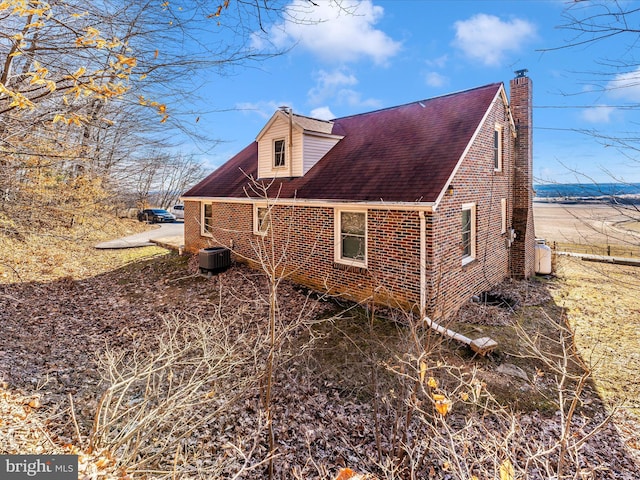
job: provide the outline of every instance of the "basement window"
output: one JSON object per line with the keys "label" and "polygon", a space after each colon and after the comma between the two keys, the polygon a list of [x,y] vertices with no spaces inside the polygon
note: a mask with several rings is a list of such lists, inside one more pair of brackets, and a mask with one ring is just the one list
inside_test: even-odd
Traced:
{"label": "basement window", "polygon": [[462,264],[465,265],[473,261],[476,257],[476,205],[473,203],[462,205]]}
{"label": "basement window", "polygon": [[366,211],[358,211],[336,210],[334,226],[335,230],[334,235],[335,242],[334,249],[334,258],[337,263],[362,267],[366,267],[367,253],[367,215]]}

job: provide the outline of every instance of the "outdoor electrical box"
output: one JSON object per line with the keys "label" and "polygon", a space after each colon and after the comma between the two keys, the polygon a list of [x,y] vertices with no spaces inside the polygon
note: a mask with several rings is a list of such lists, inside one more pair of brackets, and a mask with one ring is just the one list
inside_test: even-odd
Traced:
{"label": "outdoor electrical box", "polygon": [[231,251],[225,247],[211,247],[207,248],[204,248],[199,251],[199,268],[201,273],[209,273],[222,271],[231,265]]}

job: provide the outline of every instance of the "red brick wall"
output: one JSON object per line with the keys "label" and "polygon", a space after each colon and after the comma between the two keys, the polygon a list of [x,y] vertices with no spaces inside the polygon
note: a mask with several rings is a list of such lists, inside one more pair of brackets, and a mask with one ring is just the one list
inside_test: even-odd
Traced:
{"label": "red brick wall", "polygon": [[[510,275],[509,252],[506,242],[507,235],[502,233],[502,217],[501,198],[507,198],[507,228],[511,225],[510,206],[513,200],[510,193],[513,174],[513,133],[503,101],[498,98],[481,128],[476,141],[463,160],[452,182],[453,194],[444,196],[428,227],[433,239],[429,246],[429,268],[430,272],[428,309],[433,318],[446,317],[456,310],[473,295],[486,291]],[[476,259],[468,264],[462,264],[462,204],[476,203]],[[496,123],[503,126],[502,171],[494,171],[493,152],[493,134]]]}
{"label": "red brick wall", "polygon": [[[199,222],[185,220],[185,244],[188,251],[193,252],[206,246],[222,245],[232,248],[234,259],[260,268],[260,257],[272,266],[283,258],[284,271],[292,280],[318,290],[360,301],[369,301],[372,297],[378,303],[396,302],[402,306],[412,308],[420,301],[419,213],[389,210],[368,210],[367,215],[368,241],[367,246],[367,269],[361,269],[334,263],[334,211],[333,207],[273,206],[271,210],[271,226],[273,235],[262,236],[253,234],[252,222],[253,208],[251,204],[215,203],[213,207],[214,226],[211,237],[201,237]],[[185,218],[199,218],[200,202],[185,201]]]}
{"label": "red brick wall", "polygon": [[[282,264],[292,280],[321,291],[344,295],[357,301],[368,301],[372,298],[379,303],[396,302],[403,307],[418,307],[420,299],[420,219],[417,211],[381,210],[368,210],[368,267],[364,269],[347,267],[334,263],[334,211],[333,207],[285,206],[279,205],[272,208],[272,236],[253,235],[253,206],[249,203],[225,203],[213,205],[213,237],[200,236],[200,202],[185,201],[185,246],[191,253],[207,245],[222,245],[233,248],[235,259],[257,265],[260,251],[285,260]],[[513,221],[512,212],[519,197],[511,195],[515,161],[513,132],[502,99],[498,97],[481,129],[476,141],[463,160],[452,182],[453,194],[445,195],[436,212],[426,215],[427,311],[435,320],[455,312],[471,296],[487,290],[510,275],[512,266],[506,234],[501,233],[501,198],[507,198],[507,227],[511,228]],[[462,204],[476,203],[476,260],[462,265]],[[503,126],[503,167],[501,172],[494,171],[493,154],[493,133],[496,123]]]}
{"label": "red brick wall", "polygon": [[514,278],[527,278],[535,274],[535,238],[532,202],[533,197],[532,174],[532,81],[527,77],[521,76],[510,81],[510,102],[517,130],[517,137],[514,144],[516,154],[515,159],[514,184],[514,218],[513,225],[517,235],[512,251],[512,267]]}

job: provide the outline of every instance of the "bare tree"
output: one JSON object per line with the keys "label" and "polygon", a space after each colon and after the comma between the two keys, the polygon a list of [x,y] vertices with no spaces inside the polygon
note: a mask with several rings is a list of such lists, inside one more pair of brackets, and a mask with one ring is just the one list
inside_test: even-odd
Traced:
{"label": "bare tree", "polygon": [[[607,44],[614,39],[618,42],[622,41],[628,48],[619,48],[620,43],[616,43],[616,48],[609,49],[606,57],[591,59],[595,68],[579,73],[590,86],[589,91],[595,91],[613,98],[624,98],[626,92],[640,85],[640,60],[637,56],[635,46],[640,38],[640,30],[637,26],[640,21],[640,8],[632,2],[589,0],[590,1],[570,2],[563,12],[563,22],[558,26],[569,34],[565,43],[544,51],[581,48],[593,44]],[[578,169],[565,166],[574,176],[577,182],[587,185],[589,192],[585,192],[585,196],[597,195],[614,207],[621,218],[633,223],[640,221],[640,208],[637,197],[626,195],[619,190],[632,189],[632,184],[615,170],[604,167],[602,170],[609,182],[619,184],[621,188],[614,190],[589,174]],[[594,139],[604,146],[615,150],[630,164],[640,169],[640,135],[635,125],[631,122],[630,127],[613,133],[604,132],[597,129],[575,129],[576,132]],[[635,249],[639,243],[636,235],[622,231],[614,241]],[[623,104],[610,107],[630,111],[638,111],[638,104],[634,102]],[[563,92],[564,94],[579,95],[584,93]]]}
{"label": "bare tree", "polygon": [[114,188],[118,191],[121,199],[132,198],[133,204],[127,205],[131,207],[156,206],[166,208],[177,202],[181,193],[187,190],[187,188],[203,178],[205,174],[202,164],[193,157],[182,154],[173,155],[158,149],[147,152],[148,157],[131,160],[125,160],[114,170],[113,175],[115,182]]}
{"label": "bare tree", "polygon": [[[116,181],[111,177],[115,165],[127,161],[127,166],[147,157],[149,149],[163,149],[175,144],[178,136],[193,135],[183,122],[184,118],[193,119],[198,90],[230,68],[265,59],[281,52],[258,50],[250,41],[256,31],[266,32],[268,25],[285,15],[295,15],[284,2],[222,1],[214,4],[201,0],[182,0],[178,2],[163,2],[120,0],[100,0],[89,3],[78,1],[11,0],[0,5],[0,17],[3,27],[0,37],[0,209],[9,218],[19,219],[21,211],[32,205],[24,199],[30,197],[40,175],[31,176],[27,182],[24,174],[35,163],[40,174],[48,169],[46,177],[58,179],[58,185],[48,184],[48,189],[65,190],[80,176],[99,184],[108,199]],[[212,140],[197,136],[197,142]],[[191,177],[193,172],[186,171],[183,176]],[[69,224],[66,214],[61,224]]]}

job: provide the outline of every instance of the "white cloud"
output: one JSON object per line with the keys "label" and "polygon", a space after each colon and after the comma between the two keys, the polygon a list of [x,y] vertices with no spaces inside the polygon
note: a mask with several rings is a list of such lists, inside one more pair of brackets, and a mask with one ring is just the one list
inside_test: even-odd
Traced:
{"label": "white cloud", "polygon": [[427,85],[433,87],[441,87],[448,83],[448,78],[441,74],[436,72],[427,72],[425,75],[425,80]]}
{"label": "white cloud", "polygon": [[[374,28],[384,15],[383,7],[373,5],[372,0],[346,0],[338,2],[321,1],[314,5],[304,0],[294,0],[287,8],[285,22],[270,29],[268,39],[275,45],[282,48],[287,48],[297,44],[327,62],[334,63],[353,62],[364,57],[372,59],[376,64],[383,65],[400,50],[401,44],[391,38],[381,30]],[[259,46],[259,41],[254,34],[254,45]]]}
{"label": "white cloud", "polygon": [[315,118],[323,120],[330,120],[336,118],[336,117],[327,105],[322,107],[316,108],[311,111],[310,116],[313,118]]}
{"label": "white cloud", "polygon": [[528,21],[516,18],[504,22],[496,16],[484,14],[477,14],[467,20],[455,22],[456,35],[453,45],[462,50],[465,55],[488,66],[496,66],[501,64],[508,53],[520,51],[524,44],[536,36],[536,27]]}
{"label": "white cloud", "polygon": [[446,65],[448,61],[448,54],[447,56],[446,54],[441,56],[434,59],[430,59],[426,60],[426,64],[431,67],[438,68],[444,68]]}
{"label": "white cloud", "polygon": [[284,105],[292,107],[294,106],[290,102],[282,101],[284,102],[268,101],[262,101],[260,102],[243,102],[235,104],[235,108],[241,111],[250,113],[254,113],[265,119],[270,118],[279,107]]}
{"label": "white cloud", "polygon": [[615,108],[609,106],[599,105],[594,106],[594,107],[583,110],[581,115],[582,119],[590,123],[606,123],[610,122],[612,113],[615,111]]}
{"label": "white cloud", "polygon": [[324,102],[328,98],[336,97],[337,92],[345,90],[344,86],[352,86],[357,84],[358,80],[353,74],[349,73],[342,69],[338,69],[331,72],[320,70],[317,75],[316,84],[313,88],[308,91],[308,96],[310,103],[317,104]]}
{"label": "white cloud", "polygon": [[379,106],[380,102],[375,99],[363,99],[361,93],[349,87],[357,85],[358,81],[355,76],[344,69],[338,69],[329,72],[321,69],[317,74],[316,85],[308,91],[308,96],[309,102],[316,105],[329,101],[341,105],[347,105],[353,107],[368,107],[375,108]]}
{"label": "white cloud", "polygon": [[640,102],[640,66],[636,70],[616,75],[607,85],[607,92],[613,97],[635,102]]}

